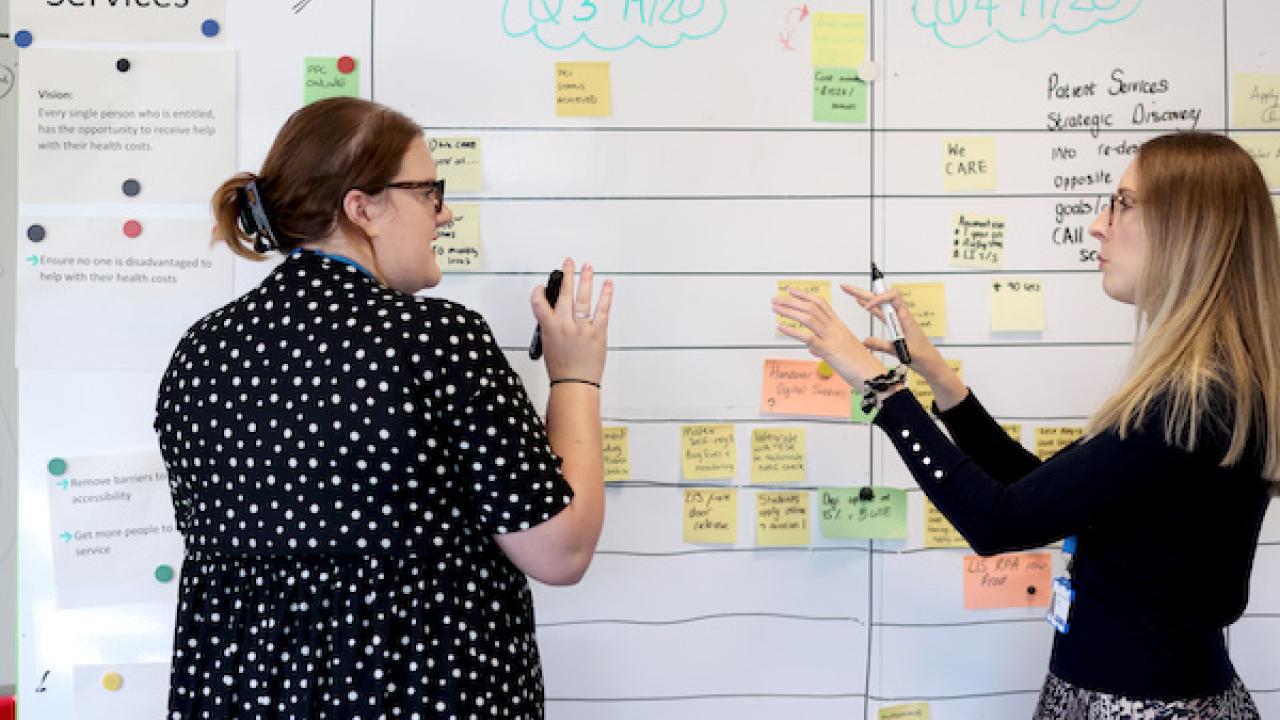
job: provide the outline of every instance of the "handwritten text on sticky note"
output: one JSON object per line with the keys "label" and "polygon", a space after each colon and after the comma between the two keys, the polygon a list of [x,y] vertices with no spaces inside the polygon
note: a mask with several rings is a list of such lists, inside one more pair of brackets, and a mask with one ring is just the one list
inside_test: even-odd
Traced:
{"label": "handwritten text on sticky note", "polygon": [[1077,426],[1041,426],[1035,428],[1034,440],[1035,453],[1043,462],[1083,436],[1085,428]]}
{"label": "handwritten text on sticky note", "polygon": [[803,428],[759,428],[752,431],[752,482],[759,483],[790,482],[800,482],[806,478],[805,455],[805,432]]}
{"label": "handwritten text on sticky note", "polygon": [[954,218],[950,265],[957,267],[996,269],[1002,268],[1005,234],[1005,218],[996,216],[957,213]]}
{"label": "handwritten text on sticky note", "polygon": [[735,427],[730,424],[698,424],[681,426],[681,438],[683,477],[688,480],[729,479],[736,475],[736,453]]}
{"label": "handwritten text on sticky note", "polygon": [[1044,607],[1049,606],[1052,566],[1050,554],[1046,552],[1005,554],[989,557],[973,555],[964,557],[964,608],[969,609]]}
{"label": "handwritten text on sticky note", "polygon": [[808,545],[811,541],[812,533],[809,516],[810,496],[809,492],[757,492],[756,497],[756,530],[757,544],[761,546],[799,546]]}
{"label": "handwritten text on sticky note", "polygon": [[604,426],[602,430],[602,445],[604,464],[605,481],[611,481],[626,480],[630,478],[629,428],[622,426]]}
{"label": "handwritten text on sticky note", "polygon": [[448,192],[477,192],[482,190],[482,171],[480,138],[475,137],[442,137],[430,139],[430,151],[436,167],[438,177],[446,180]]}
{"label": "handwritten text on sticky note", "polygon": [[1239,73],[1233,76],[1232,126],[1236,128],[1255,129],[1280,127],[1280,75]]}
{"label": "handwritten text on sticky note", "polygon": [[865,58],[866,30],[866,15],[861,13],[825,12],[813,12],[812,17],[812,32],[811,62],[814,67],[857,68]]}
{"label": "handwritten text on sticky note", "polygon": [[359,62],[355,61],[348,65],[341,63],[338,57],[306,57],[304,64],[304,105],[308,105],[319,100],[336,97],[359,97]]}
{"label": "handwritten text on sticky note", "polygon": [[935,548],[959,548],[968,547],[968,543],[951,523],[931,501],[925,498],[925,519],[924,546]]}
{"label": "handwritten text on sticky note", "polygon": [[823,378],[818,372],[817,361],[769,359],[765,361],[761,405],[761,412],[770,414],[849,418],[852,399],[852,391],[849,385],[836,374]]}
{"label": "handwritten text on sticky note", "polygon": [[562,117],[607,117],[612,114],[611,97],[610,66],[608,62],[558,62],[555,69],[556,77],[556,115]]}
{"label": "handwritten text on sticky note", "polygon": [[821,122],[865,123],[867,118],[868,96],[866,83],[861,80],[855,70],[839,68],[815,68],[813,84],[813,120]]}
{"label": "handwritten text on sticky note", "polygon": [[943,153],[944,189],[951,191],[984,190],[997,190],[996,167],[996,142],[994,137],[965,137],[944,140]]}
{"label": "handwritten text on sticky note", "polygon": [[905,539],[907,535],[907,510],[905,492],[901,489],[877,487],[867,492],[858,488],[822,488],[819,492],[819,506],[821,533],[823,537],[831,539]]}
{"label": "handwritten text on sticky note", "polygon": [[437,262],[441,270],[447,272],[470,272],[480,270],[482,257],[480,225],[480,205],[472,203],[458,203],[450,206],[453,214],[453,224],[446,226],[440,226],[437,231],[437,239],[433,246],[437,257]]}
{"label": "handwritten text on sticky note", "polygon": [[941,283],[897,283],[893,286],[902,294],[903,299],[916,322],[927,336],[934,338],[946,337],[947,331],[947,310],[945,286]]}
{"label": "handwritten text on sticky note", "polygon": [[733,489],[711,488],[685,489],[684,497],[683,524],[683,538],[685,543],[708,544],[734,544],[737,540],[737,491]]}
{"label": "handwritten text on sticky note", "polygon": [[990,290],[991,316],[991,330],[997,332],[1034,332],[1043,331],[1045,326],[1044,284],[1039,278],[1018,277],[996,278],[991,281]]}

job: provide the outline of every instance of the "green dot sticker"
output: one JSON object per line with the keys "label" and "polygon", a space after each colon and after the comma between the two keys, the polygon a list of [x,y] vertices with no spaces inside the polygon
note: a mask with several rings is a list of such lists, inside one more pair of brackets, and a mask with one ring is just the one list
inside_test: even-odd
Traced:
{"label": "green dot sticker", "polygon": [[62,476],[67,470],[67,462],[61,458],[53,458],[48,462],[47,467],[49,474],[56,476]]}
{"label": "green dot sticker", "polygon": [[156,580],[161,583],[167,583],[173,580],[175,574],[173,568],[168,565],[161,565],[156,568],[154,575]]}

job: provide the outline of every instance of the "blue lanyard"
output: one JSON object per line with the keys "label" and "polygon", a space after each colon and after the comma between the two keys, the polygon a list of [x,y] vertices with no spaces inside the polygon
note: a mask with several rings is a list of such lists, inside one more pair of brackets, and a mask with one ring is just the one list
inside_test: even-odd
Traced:
{"label": "blue lanyard", "polygon": [[[329,253],[320,250],[308,249],[308,251],[328,259],[348,265],[358,270],[372,279],[377,280],[378,278],[371,272],[357,262],[346,256],[337,254]],[[289,254],[292,256],[298,255],[304,250],[299,248],[294,250]]]}

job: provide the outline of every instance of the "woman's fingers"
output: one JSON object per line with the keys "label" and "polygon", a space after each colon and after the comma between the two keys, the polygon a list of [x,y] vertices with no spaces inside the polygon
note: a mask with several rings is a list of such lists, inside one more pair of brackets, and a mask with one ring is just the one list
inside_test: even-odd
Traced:
{"label": "woman's fingers", "polygon": [[575,276],[574,273],[574,263],[572,258],[566,258],[562,265],[562,277],[559,289],[554,306],[557,313],[561,316],[571,315],[572,311],[570,298]]}
{"label": "woman's fingers", "polygon": [[612,303],[613,291],[614,286],[612,280],[605,280],[602,286],[600,297],[597,303],[593,317],[593,323],[603,332],[607,331],[608,322]]}
{"label": "woman's fingers", "polygon": [[539,324],[545,324],[554,316],[553,311],[545,296],[545,286],[540,284],[534,288],[530,300],[532,310]]}
{"label": "woman's fingers", "polygon": [[791,338],[802,342],[810,346],[814,336],[811,333],[785,325],[781,324],[777,326],[777,331]]}
{"label": "woman's fingers", "polygon": [[863,346],[874,352],[890,354],[894,353],[894,349],[891,342],[882,338],[869,336],[862,339]]}
{"label": "woman's fingers", "polygon": [[593,294],[594,276],[594,270],[590,263],[584,263],[582,271],[578,281],[575,297],[573,311],[575,319],[591,319],[591,303]]}

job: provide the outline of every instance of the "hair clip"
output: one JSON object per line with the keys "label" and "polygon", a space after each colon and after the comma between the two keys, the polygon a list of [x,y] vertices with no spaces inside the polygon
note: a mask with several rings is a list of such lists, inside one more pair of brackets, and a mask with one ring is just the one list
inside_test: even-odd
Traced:
{"label": "hair clip", "polygon": [[237,190],[240,207],[240,221],[245,233],[253,237],[255,251],[262,253],[279,249],[280,245],[272,226],[255,178]]}

